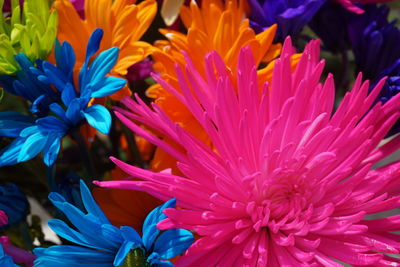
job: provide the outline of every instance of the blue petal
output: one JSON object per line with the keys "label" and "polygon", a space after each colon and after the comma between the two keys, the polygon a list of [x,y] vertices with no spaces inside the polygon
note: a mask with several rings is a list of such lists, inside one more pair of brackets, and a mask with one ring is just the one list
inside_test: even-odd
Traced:
{"label": "blue petal", "polygon": [[81,114],[82,106],[82,99],[79,99],[77,98],[70,102],[70,103],[67,109],[66,114],[67,119],[74,125],[78,124],[83,118]]}
{"label": "blue petal", "polygon": [[87,65],[90,59],[99,49],[100,45],[103,35],[103,30],[100,28],[98,28],[94,30],[89,39],[87,47],[86,52],[85,64]]}
{"label": "blue petal", "polygon": [[37,79],[38,75],[31,71],[35,69],[32,63],[25,54],[20,53],[14,57],[19,64],[22,70],[17,71],[16,75],[19,79],[14,82],[13,86],[17,96],[18,95],[24,97],[32,102],[38,97],[43,94],[47,94],[52,93],[52,89],[48,85],[44,84]]}
{"label": "blue petal", "polygon": [[164,232],[158,237],[155,243],[153,251],[157,252],[160,256],[160,258],[165,259],[170,259],[179,255],[186,251],[190,247],[194,240],[193,234],[190,231],[182,229],[172,229]]}
{"label": "blue petal", "polygon": [[176,199],[173,198],[160,206],[156,208],[152,211],[150,213],[146,218],[143,225],[142,230],[143,234],[142,239],[145,246],[146,250],[150,251],[154,242],[156,238],[160,232],[161,231],[157,229],[156,224],[166,218],[166,216],[162,211],[167,208],[171,208],[175,207],[176,203]]}
{"label": "blue petal", "polygon": [[6,112],[0,112],[0,136],[13,137],[15,138],[19,136],[20,132],[25,128],[33,125],[34,124],[34,120],[32,117],[21,114],[17,112],[8,111]]}
{"label": "blue petal", "polygon": [[65,202],[60,206],[56,206],[66,215],[69,220],[74,226],[82,235],[86,239],[87,244],[91,244],[100,247],[109,251],[116,251],[120,246],[123,241],[123,239],[119,231],[116,227],[109,224],[101,224],[98,217],[94,216],[91,214],[86,214],[74,206],[69,203]]}
{"label": "blue petal", "polygon": [[56,40],[55,53],[57,67],[61,70],[71,83],[73,82],[73,70],[75,63],[76,59],[74,51],[71,45],[67,42],[63,42],[61,46],[58,40]]}
{"label": "blue petal", "polygon": [[86,50],[86,54],[85,61],[80,70],[79,75],[79,86],[81,90],[81,92],[83,92],[85,88],[84,84],[86,84],[87,78],[86,79],[88,66],[91,57],[99,50],[101,40],[103,36],[103,30],[99,28],[95,30],[94,30],[89,39],[88,44]]}
{"label": "blue petal", "polygon": [[109,131],[111,126],[111,116],[108,110],[104,107],[100,105],[93,105],[83,111],[82,112],[88,122],[91,126],[99,131],[104,134],[108,134]]}
{"label": "blue petal", "polygon": [[29,109],[30,112],[37,115],[38,116],[44,116],[48,114],[48,110],[49,110],[48,106],[50,101],[49,100],[49,96],[45,94],[43,94],[36,98],[33,102],[30,108]]}
{"label": "blue petal", "polygon": [[18,156],[18,162],[23,162],[31,159],[37,155],[42,151],[46,144],[48,137],[48,136],[40,132],[37,132],[27,138],[24,143]]}
{"label": "blue petal", "polygon": [[37,132],[39,132],[39,127],[37,125],[33,125],[33,126],[28,127],[24,129],[20,132],[20,137],[28,137],[32,135]]}
{"label": "blue petal", "polygon": [[142,240],[139,234],[132,228],[128,226],[123,226],[119,229],[121,230],[122,237],[126,240],[134,242],[139,244],[142,245]]}
{"label": "blue petal", "polygon": [[51,229],[55,232],[60,236],[76,244],[77,244],[90,248],[97,249],[112,253],[115,252],[115,247],[109,247],[107,243],[101,242],[95,242],[94,238],[88,235],[85,235],[76,231],[72,229],[64,222],[58,219],[53,219],[48,222],[48,224]]}
{"label": "blue petal", "polygon": [[92,93],[91,96],[92,97],[96,98],[101,97],[105,97],[110,95],[118,91],[125,86],[126,82],[126,80],[125,79],[109,76],[111,77],[105,77],[102,81],[101,83],[97,84]]}
{"label": "blue petal", "polygon": [[90,66],[88,76],[91,81],[94,82],[98,81],[104,77],[112,68],[115,65],[118,58],[119,48],[117,47],[113,47],[109,49],[102,52],[95,58]]}
{"label": "blue petal", "polygon": [[66,75],[58,68],[52,64],[46,61],[43,61],[42,66],[45,75],[42,75],[38,76],[38,80],[44,83],[51,84],[60,92],[64,90],[66,84],[70,82],[70,81]]}
{"label": "blue petal", "polygon": [[[38,257],[35,261],[33,266],[47,267],[51,267],[55,266],[62,267],[105,267],[111,267],[114,257],[114,253],[108,253],[96,250],[85,248],[77,246],[63,245],[58,245],[56,246],[52,246],[48,248],[37,248],[33,250],[34,254]],[[62,261],[59,260],[62,258]]]}
{"label": "blue petal", "polygon": [[[117,245],[115,246],[118,247],[122,244],[123,240],[123,238],[120,230],[116,227],[110,224],[102,224],[101,229],[101,234],[104,238],[106,240],[109,242],[113,242]],[[96,216],[96,220],[98,223],[98,219]]]}
{"label": "blue petal", "polygon": [[124,241],[124,242],[119,249],[115,257],[115,259],[113,263],[114,266],[121,266],[123,263],[128,253],[133,249],[140,247],[141,246],[136,243],[131,241]]}
{"label": "blue petal", "polygon": [[42,132],[56,132],[61,134],[64,135],[69,128],[67,125],[60,120],[52,116],[46,116],[48,117],[41,118],[36,120],[37,125]]}
{"label": "blue petal", "polygon": [[64,109],[57,103],[52,103],[49,107],[52,112],[63,120],[65,121],[66,119],[66,113]]}
{"label": "blue petal", "polygon": [[76,99],[77,95],[75,89],[71,83],[67,83],[61,94],[61,98],[63,103],[67,106],[69,106],[71,102],[75,99]]}
{"label": "blue petal", "polygon": [[23,145],[26,139],[27,138],[22,137],[18,137],[20,138],[15,139],[12,143],[1,150],[0,151],[0,167],[9,165],[13,165],[17,163],[18,156]]}
{"label": "blue petal", "polygon": [[48,140],[43,150],[44,159],[43,159],[45,164],[48,166],[52,166],[57,158],[60,149],[60,145],[61,137],[57,135],[51,135]]}
{"label": "blue petal", "polygon": [[85,183],[81,180],[80,183],[81,194],[84,205],[86,210],[90,213],[97,217],[98,217],[99,221],[104,224],[111,224],[110,222],[105,215],[101,210],[93,198],[88,188]]}

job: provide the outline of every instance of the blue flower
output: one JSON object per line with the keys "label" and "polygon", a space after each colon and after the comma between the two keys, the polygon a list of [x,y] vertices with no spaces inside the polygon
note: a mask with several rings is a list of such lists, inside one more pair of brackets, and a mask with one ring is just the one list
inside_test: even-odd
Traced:
{"label": "blue flower", "polygon": [[252,26],[256,32],[260,32],[274,24],[278,24],[277,34],[274,40],[281,42],[289,35],[293,37],[297,35],[303,28],[313,17],[315,14],[326,1],[327,0],[294,0],[290,1],[272,0],[249,0],[251,10],[250,17],[250,21]]}
{"label": "blue flower", "polygon": [[0,266],[5,267],[19,267],[13,261],[12,257],[6,254],[5,253],[3,248],[1,244],[0,245]]}
{"label": "blue flower", "polygon": [[50,227],[60,236],[80,246],[70,245],[60,245],[47,248],[38,248],[33,251],[37,257],[34,266],[84,267],[93,266],[120,266],[124,264],[133,264],[128,266],[174,266],[171,262],[160,259],[170,259],[183,253],[192,243],[194,239],[191,232],[181,229],[176,229],[161,231],[156,228],[157,223],[166,218],[162,210],[175,207],[175,199],[170,200],[152,211],[147,217],[143,226],[143,235],[142,239],[135,230],[128,226],[116,227],[112,225],[94,200],[87,186],[81,180],[81,194],[87,214],[69,203],[59,193],[50,193],[49,198],[56,207],[65,214],[76,230],[70,227],[63,221],[56,219],[49,221]]}
{"label": "blue flower", "polygon": [[[26,55],[20,52],[15,58],[21,68],[21,70],[16,71],[16,76],[10,75],[0,75],[0,86],[10,93],[23,98],[31,102],[30,112],[40,117],[48,115],[49,110],[49,105],[53,102],[59,101],[60,95],[58,91],[53,90],[50,86],[40,82],[38,79],[36,72],[35,74],[36,69],[32,63]],[[43,61],[41,60],[36,60],[36,65],[40,68]]]}
{"label": "blue flower", "polygon": [[[0,166],[10,165],[29,160],[42,152],[44,156],[44,163],[50,167],[54,163],[58,155],[62,138],[78,128],[86,121],[94,128],[105,134],[109,132],[111,124],[111,116],[108,110],[102,105],[89,105],[92,99],[110,95],[121,89],[127,82],[123,79],[106,76],[115,64],[118,57],[118,48],[114,47],[102,52],[98,56],[94,57],[99,48],[103,33],[102,29],[97,29],[92,34],[88,43],[85,62],[79,72],[79,90],[74,86],[73,75],[73,70],[75,63],[75,54],[69,43],[65,42],[61,45],[57,42],[55,48],[56,66],[46,61],[41,61],[39,67],[35,67],[24,59],[23,53],[18,56],[24,64],[21,68],[27,72],[17,74],[17,78],[7,88],[16,94],[24,97],[32,102],[31,111],[39,117],[33,118],[14,112],[8,112],[0,113],[0,125],[6,130],[0,129],[0,136],[4,136],[16,138],[9,146],[0,151]],[[51,85],[57,90],[47,90]],[[54,115],[40,116],[49,112]],[[8,80],[3,77],[1,81]]]}
{"label": "blue flower", "polygon": [[366,5],[362,8],[366,11],[361,15],[353,15],[349,22],[349,35],[358,71],[362,71],[366,78],[371,79],[376,79],[381,73],[383,71],[391,66],[396,60],[400,58],[400,51],[399,47],[400,41],[400,30],[396,26],[396,21],[389,22],[388,19],[389,8],[384,5],[379,6],[373,5]]}
{"label": "blue flower", "polygon": [[29,204],[26,197],[18,188],[15,184],[11,184],[7,185],[0,185],[0,210],[4,211],[8,218],[8,225],[0,228],[3,228],[11,225],[16,224],[26,219],[29,209]]}

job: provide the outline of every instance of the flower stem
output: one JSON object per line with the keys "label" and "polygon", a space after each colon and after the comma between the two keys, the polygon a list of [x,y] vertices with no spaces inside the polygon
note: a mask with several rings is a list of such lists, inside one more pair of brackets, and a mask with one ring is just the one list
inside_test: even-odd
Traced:
{"label": "flower stem", "polygon": [[71,138],[76,142],[78,146],[81,153],[80,157],[83,161],[87,174],[89,177],[89,181],[86,179],[83,179],[90,184],[90,181],[97,177],[94,166],[91,154],[89,149],[82,135],[79,131],[79,129],[77,129],[70,133]]}

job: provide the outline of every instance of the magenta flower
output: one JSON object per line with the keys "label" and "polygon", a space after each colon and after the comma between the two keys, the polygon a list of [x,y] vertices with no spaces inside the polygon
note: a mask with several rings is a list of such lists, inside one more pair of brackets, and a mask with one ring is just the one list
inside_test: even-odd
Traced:
{"label": "magenta flower", "polygon": [[[290,39],[286,39],[280,59],[276,61],[271,84],[265,84],[259,89],[254,59],[249,47],[241,50],[237,73],[231,73],[215,51],[206,57],[207,80],[203,79],[189,59],[185,73],[177,67],[180,90],[171,86],[159,78],[155,78],[162,86],[184,103],[210,137],[213,147],[208,147],[168,118],[155,103],[150,109],[139,98],[122,100],[131,111],[117,109],[116,115],[131,129],[168,152],[177,159],[182,176],[172,175],[167,170],[159,173],[141,169],[113,159],[115,163],[131,176],[138,177],[142,181],[122,181],[96,182],[101,186],[145,191],[163,200],[174,197],[181,208],[164,210],[168,218],[158,224],[159,229],[183,228],[196,232],[200,237],[177,262],[177,266],[341,266],[337,260],[358,266],[399,264],[400,261],[383,253],[400,253],[400,237],[392,232],[400,230],[400,215],[373,220],[368,215],[398,208],[400,204],[400,162],[372,170],[371,166],[400,147],[400,136],[379,147],[380,142],[399,117],[400,94],[386,103],[373,104],[383,85],[383,80],[368,94],[369,84],[359,75],[351,92],[347,93],[337,110],[333,113],[335,89],[332,74],[323,84],[319,83],[325,61],[319,61],[319,41],[312,41],[306,48],[294,72],[292,72],[290,58],[294,51]],[[182,146],[177,149],[139,127],[137,123],[143,123]]]}
{"label": "magenta flower", "polygon": [[14,262],[19,264],[23,264],[25,266],[32,267],[33,263],[36,258],[33,254],[20,248],[13,246],[10,241],[9,237],[5,236],[0,236],[0,246],[3,246],[4,251],[7,255],[11,256]]}
{"label": "magenta flower", "polygon": [[0,227],[3,226],[7,225],[8,223],[8,216],[6,214],[3,210],[0,210]]}
{"label": "magenta flower", "polygon": [[340,3],[344,8],[348,10],[357,14],[361,14],[364,13],[364,10],[356,5],[355,6],[356,1],[358,3],[367,4],[380,3],[394,1],[392,0],[336,0],[336,2]]}
{"label": "magenta flower", "polygon": [[85,18],[84,9],[85,4],[85,0],[69,0],[73,5],[78,13],[83,20]]}

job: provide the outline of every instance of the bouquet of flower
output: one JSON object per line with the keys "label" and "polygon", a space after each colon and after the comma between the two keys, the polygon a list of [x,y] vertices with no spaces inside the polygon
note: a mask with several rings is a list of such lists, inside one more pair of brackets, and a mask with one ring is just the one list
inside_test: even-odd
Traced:
{"label": "bouquet of flower", "polygon": [[400,2],[385,0],[118,0],[0,0],[2,12],[0,25],[0,266],[86,267],[243,266],[277,267],[318,266],[400,266],[400,83],[400,28],[396,18],[400,16]]}

